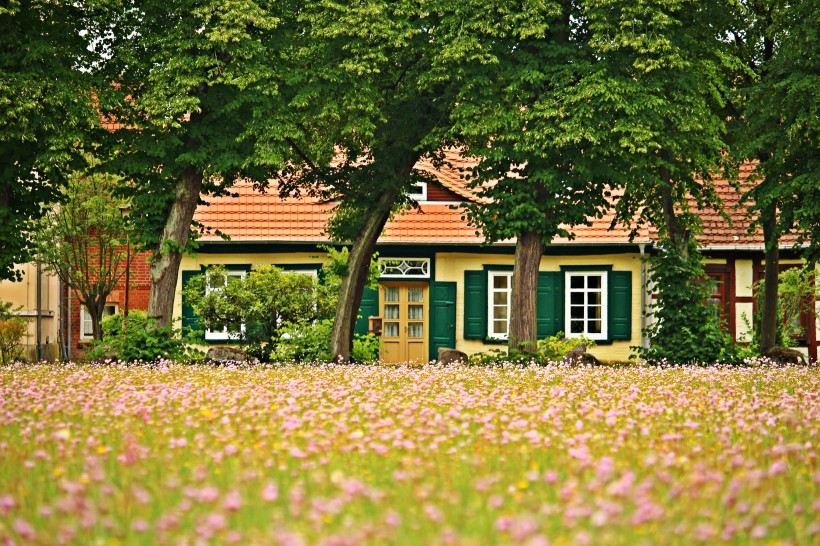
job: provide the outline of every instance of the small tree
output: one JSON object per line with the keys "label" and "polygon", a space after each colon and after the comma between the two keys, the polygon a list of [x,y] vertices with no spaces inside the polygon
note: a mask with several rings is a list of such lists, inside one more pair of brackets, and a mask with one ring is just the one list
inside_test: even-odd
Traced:
{"label": "small tree", "polygon": [[[349,252],[347,248],[337,249],[326,247],[330,261],[322,270],[322,282],[315,276],[286,271],[274,266],[263,266],[242,277],[230,275],[223,267],[210,267],[205,274],[192,277],[184,290],[184,296],[200,319],[202,327],[211,330],[226,330],[230,337],[247,345],[248,353],[264,361],[278,345],[284,331],[290,332],[306,328],[332,316],[337,305],[342,278],[346,275]],[[370,264],[366,286],[374,287],[378,278],[378,267],[374,257]],[[326,345],[330,352],[329,335],[323,335],[318,342]]]}
{"label": "small tree", "polygon": [[74,175],[64,190],[64,204],[46,213],[41,221],[35,239],[38,253],[47,270],[58,276],[62,282],[76,291],[79,300],[86,308],[91,318],[94,339],[101,339],[100,323],[107,298],[120,281],[128,266],[124,242],[124,225],[120,209],[121,202],[114,197],[115,181],[110,176],[96,175],[87,177]]}
{"label": "small tree", "polygon": [[[786,347],[794,345],[793,336],[799,336],[805,334],[799,322],[800,317],[803,313],[807,313],[813,308],[815,300],[820,297],[820,289],[816,284],[815,275],[809,267],[794,267],[780,272],[778,276],[777,289],[776,328],[773,341],[775,346]],[[754,317],[754,331],[750,346],[753,351],[760,352],[762,345],[763,330],[767,327],[763,320],[766,298],[768,294],[766,290],[766,279],[764,278],[753,286],[757,299],[757,311]],[[811,328],[815,325],[807,325]]]}
{"label": "small tree", "polygon": [[6,365],[20,358],[22,353],[21,341],[27,332],[27,319],[16,314],[22,309],[22,306],[12,310],[12,303],[0,301],[0,364]]}
{"label": "small tree", "polygon": [[280,328],[286,323],[309,323],[329,314],[328,300],[324,290],[320,290],[317,278],[311,275],[286,272],[274,266],[263,266],[243,277],[231,276],[223,267],[211,267],[202,275],[191,278],[183,294],[200,318],[202,327],[211,330],[227,330],[230,337],[248,345],[248,352],[262,360],[270,351],[268,344],[276,344],[280,335]]}

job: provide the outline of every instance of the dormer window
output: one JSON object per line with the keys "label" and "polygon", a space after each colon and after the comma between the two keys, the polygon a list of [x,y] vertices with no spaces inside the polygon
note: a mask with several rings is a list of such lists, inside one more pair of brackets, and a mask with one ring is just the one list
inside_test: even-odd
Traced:
{"label": "dormer window", "polygon": [[427,201],[427,183],[419,181],[414,183],[408,193],[408,197],[416,202]]}

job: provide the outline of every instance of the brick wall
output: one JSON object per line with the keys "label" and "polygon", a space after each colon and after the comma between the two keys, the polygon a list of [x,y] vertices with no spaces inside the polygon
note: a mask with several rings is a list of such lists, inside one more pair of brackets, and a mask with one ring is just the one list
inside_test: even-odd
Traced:
{"label": "brick wall", "polygon": [[[128,293],[129,310],[147,310],[150,290],[149,264],[147,260],[149,253],[139,253],[132,256],[130,276],[130,289]],[[72,359],[80,359],[90,345],[87,341],[82,341],[81,336],[80,309],[81,304],[72,290],[71,311],[71,351]],[[125,276],[107,299],[107,303],[116,304],[120,312],[124,311],[125,301]]]}

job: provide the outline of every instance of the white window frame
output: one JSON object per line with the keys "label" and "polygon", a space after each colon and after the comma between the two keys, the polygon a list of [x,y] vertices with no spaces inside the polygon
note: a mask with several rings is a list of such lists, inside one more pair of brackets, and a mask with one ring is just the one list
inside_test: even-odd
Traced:
{"label": "white window frame", "polygon": [[[87,323],[89,330],[93,330],[91,317],[85,305],[80,305],[80,340],[93,340],[93,332],[89,333],[86,333],[85,328]],[[105,308],[113,307],[113,312],[106,314],[105,310],[103,312],[103,316],[99,319],[118,313],[118,304],[114,303],[106,303]]]}
{"label": "white window frame", "polygon": [[[238,340],[245,335],[245,324],[240,325],[240,326],[240,332],[234,333],[229,333],[226,326],[221,330],[218,331],[209,329],[205,329],[205,341],[215,341]],[[230,277],[231,276],[240,278],[244,278],[248,272],[245,270],[226,270],[226,276]],[[220,288],[213,288],[206,282],[206,294],[218,289]]]}
{"label": "white window frame", "polygon": [[[601,270],[590,270],[588,271],[566,271],[564,284],[565,310],[565,337],[570,338],[579,337],[583,335],[592,340],[608,340],[608,272]],[[601,292],[601,333],[590,333],[588,330],[589,319],[588,312],[587,295],[591,292]],[[571,297],[573,293],[584,293],[584,332],[571,332]],[[601,289],[591,289],[587,288],[588,282],[585,280],[583,289],[573,289],[571,286],[571,278],[580,276],[583,277],[597,276],[601,278]],[[573,319],[576,321],[580,319]]]}
{"label": "white window frame", "polygon": [[[431,260],[428,258],[379,258],[378,261],[380,278],[402,278],[425,279],[430,279],[430,266]],[[387,262],[412,262],[421,262],[424,273],[420,274],[408,274],[403,272],[399,273],[384,273],[384,267]]]}
{"label": "white window frame", "polygon": [[[487,339],[507,340],[509,331],[510,314],[512,287],[512,281],[513,271],[491,271],[487,271],[487,292],[488,296],[487,319]],[[506,293],[507,301],[506,332],[502,333],[495,331],[494,309],[494,295],[499,292]],[[497,277],[507,277],[507,288],[502,290],[494,289],[494,279]]]}
{"label": "white window frame", "polygon": [[407,193],[407,197],[417,202],[427,201],[427,182],[421,181],[413,183],[413,187],[417,187],[421,191]]}

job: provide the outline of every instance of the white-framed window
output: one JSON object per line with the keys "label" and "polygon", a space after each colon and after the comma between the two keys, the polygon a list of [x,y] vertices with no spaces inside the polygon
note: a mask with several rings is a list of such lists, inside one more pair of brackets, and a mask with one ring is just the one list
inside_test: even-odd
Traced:
{"label": "white-framed window", "polygon": [[[206,329],[205,334],[205,339],[214,341],[225,340],[234,340],[239,339],[245,334],[245,325],[241,324],[239,332],[229,333],[226,325],[220,329]],[[206,293],[208,293],[222,289],[229,283],[239,280],[245,277],[247,271],[241,270],[226,270],[226,274],[221,284],[212,284],[214,279],[209,276],[206,286]]]}
{"label": "white-framed window", "polygon": [[487,330],[489,338],[500,339],[507,340],[509,335],[509,326],[510,310],[512,287],[512,271],[488,271],[488,326]]}
{"label": "white-framed window", "polygon": [[414,183],[408,193],[408,197],[416,202],[427,201],[427,183],[422,181]]}
{"label": "white-framed window", "polygon": [[378,264],[381,278],[430,278],[430,258],[378,258]]}
{"label": "white-framed window", "polygon": [[597,340],[606,340],[608,335],[607,312],[607,271],[566,271],[565,276],[565,336],[570,337],[577,337],[583,335],[590,339]]}
{"label": "white-framed window", "polygon": [[[80,337],[81,340],[89,340],[93,339],[93,326],[91,317],[85,305],[81,305],[80,310],[80,328],[81,326]],[[101,319],[116,314],[118,311],[118,304],[110,304],[106,303],[103,312]]]}

